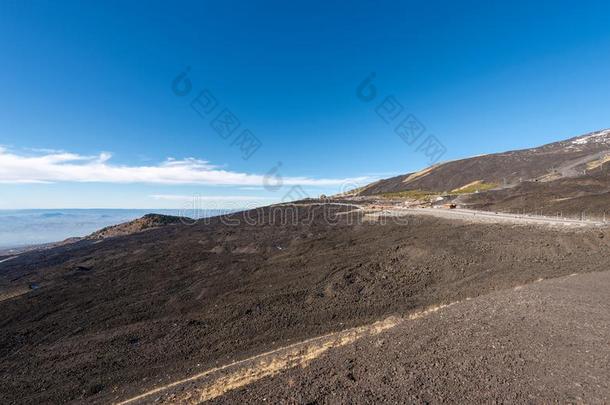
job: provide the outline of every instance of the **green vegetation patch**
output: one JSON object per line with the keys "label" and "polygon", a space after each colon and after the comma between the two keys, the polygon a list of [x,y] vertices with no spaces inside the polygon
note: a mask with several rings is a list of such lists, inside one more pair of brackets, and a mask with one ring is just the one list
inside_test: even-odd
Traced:
{"label": "green vegetation patch", "polygon": [[450,194],[467,194],[485,191],[498,187],[498,183],[475,182],[468,185],[452,190]]}
{"label": "green vegetation patch", "polygon": [[379,196],[390,199],[396,198],[409,199],[421,201],[430,201],[435,197],[439,195],[439,193],[435,192],[420,190],[407,190],[405,191],[384,193]]}

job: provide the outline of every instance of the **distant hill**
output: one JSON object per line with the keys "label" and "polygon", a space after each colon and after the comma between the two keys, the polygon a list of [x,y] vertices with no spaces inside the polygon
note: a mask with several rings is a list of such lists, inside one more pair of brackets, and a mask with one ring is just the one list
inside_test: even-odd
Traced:
{"label": "distant hill", "polygon": [[156,214],[147,214],[142,217],[132,221],[124,223],[103,228],[89,235],[85,239],[99,240],[111,237],[127,235],[143,231],[149,229],[175,224],[179,224],[184,221],[184,217]]}
{"label": "distant hill", "polygon": [[471,187],[475,191],[480,188],[484,190],[515,186],[525,181],[546,182],[569,177],[579,177],[589,171],[602,168],[610,159],[610,128],[580,136],[534,148],[485,155],[441,163],[416,172],[381,180],[356,190],[353,195],[367,196],[418,190],[426,192],[448,193],[455,192],[460,193],[460,188]]}
{"label": "distant hill", "polygon": [[610,176],[607,169],[610,163],[610,130],[607,129],[534,148],[486,155],[442,163],[417,172],[394,177],[376,182],[349,193],[353,196],[378,196],[431,202],[444,195],[444,202],[451,201],[462,207],[494,211],[535,213],[546,215],[560,215],[602,218],[610,219]]}

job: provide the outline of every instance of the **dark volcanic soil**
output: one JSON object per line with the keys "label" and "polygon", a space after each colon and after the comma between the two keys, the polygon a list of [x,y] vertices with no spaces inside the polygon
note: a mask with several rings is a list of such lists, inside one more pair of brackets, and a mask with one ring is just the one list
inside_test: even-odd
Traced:
{"label": "dark volcanic soil", "polygon": [[96,240],[112,237],[128,235],[150,229],[159,227],[184,223],[190,221],[190,219],[182,217],[157,214],[148,214],[135,220],[124,223],[106,227],[95,232],[84,238]]}
{"label": "dark volcanic soil", "polygon": [[217,399],[217,403],[255,403],[263,399],[269,403],[494,403],[575,403],[604,404],[610,400],[609,360],[610,356],[610,303],[607,298],[610,287],[610,271],[542,281],[527,285],[517,290],[506,290],[456,304],[415,320],[408,320],[381,334],[329,352],[305,368],[296,367],[274,377],[259,381]]}
{"label": "dark volcanic soil", "polygon": [[603,219],[610,220],[610,176],[604,168],[604,171],[593,172],[585,176],[570,178],[566,178],[548,182],[524,182],[515,187],[478,193],[462,196],[461,201],[463,206],[476,209],[517,213],[534,213],[549,216],[560,216],[578,218],[582,217],[599,220]]}
{"label": "dark volcanic soil", "polygon": [[[45,251],[28,253],[0,264],[0,289],[26,289],[21,294],[0,302],[0,403],[83,402],[106,402],[124,399],[169,382],[220,365],[296,341],[353,326],[370,323],[390,314],[397,314],[441,302],[451,302],[547,278],[609,269],[610,259],[610,233],[606,230],[561,230],[529,226],[470,224],[425,217],[413,218],[408,224],[346,223],[361,214],[333,216],[333,226],[323,219],[322,212],[349,211],[349,207],[315,207],[313,216],[303,208],[298,214],[301,220],[295,225],[270,224],[270,208],[260,210],[267,221],[232,226],[214,218],[209,224],[177,225],[91,243],[78,243]],[[241,213],[226,218],[238,219]]]}
{"label": "dark volcanic soil", "polygon": [[582,172],[587,166],[585,163],[599,159],[606,154],[610,153],[610,131],[605,130],[534,148],[477,156],[443,163],[430,167],[415,174],[411,173],[381,180],[361,188],[358,192],[359,195],[371,196],[380,194],[410,190],[419,190],[445,192],[461,187],[476,181],[482,181],[499,185],[506,184],[516,184],[529,180],[533,181],[538,178],[561,173],[568,177]]}

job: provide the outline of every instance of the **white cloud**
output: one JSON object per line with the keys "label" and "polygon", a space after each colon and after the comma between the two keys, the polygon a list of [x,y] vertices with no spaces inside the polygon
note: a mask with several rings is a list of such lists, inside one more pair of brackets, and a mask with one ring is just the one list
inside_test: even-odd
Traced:
{"label": "white cloud", "polygon": [[[103,152],[95,156],[87,156],[66,152],[51,152],[34,156],[18,154],[0,146],[0,183],[40,183],[73,182],[134,183],[167,184],[226,185],[243,186],[264,186],[265,175],[236,172],[222,169],[203,160],[192,158],[179,160],[170,158],[160,164],[134,166],[111,164],[111,153]],[[320,186],[340,186],[347,183],[364,183],[372,179],[364,177],[337,179],[302,177],[282,177],[283,185]],[[276,184],[272,178],[270,184]]]}
{"label": "white cloud", "polygon": [[274,197],[245,196],[211,196],[189,195],[173,195],[163,194],[161,195],[151,195],[150,197],[156,200],[174,201],[191,202],[195,200],[198,201],[245,201],[249,202],[254,201],[273,201],[278,199]]}

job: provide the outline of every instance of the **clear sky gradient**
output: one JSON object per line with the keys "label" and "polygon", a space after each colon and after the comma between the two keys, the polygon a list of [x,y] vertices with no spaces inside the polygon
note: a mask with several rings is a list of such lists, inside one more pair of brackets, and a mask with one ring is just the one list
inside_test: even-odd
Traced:
{"label": "clear sky gradient", "polygon": [[[73,207],[176,208],[196,194],[212,207],[262,204],[289,198],[292,187],[301,186],[307,195],[332,193],[349,186],[420,169],[432,160],[414,144],[410,145],[394,132],[396,122],[385,123],[375,108],[390,95],[427,128],[423,137],[433,134],[446,150],[441,160],[528,147],[610,127],[610,4],[606,1],[491,2],[487,1],[335,1],[307,1],[87,2],[0,1],[0,208],[68,208]],[[226,140],[210,123],[227,107],[241,124]],[[207,115],[196,113],[190,103],[205,88],[214,98],[217,107]],[[357,86],[374,71],[377,97],[368,103],[357,97]],[[261,144],[247,160],[238,138],[246,128]],[[185,96],[176,95],[171,83],[187,68],[191,87]],[[282,184],[269,184],[267,173],[278,164]]]}

